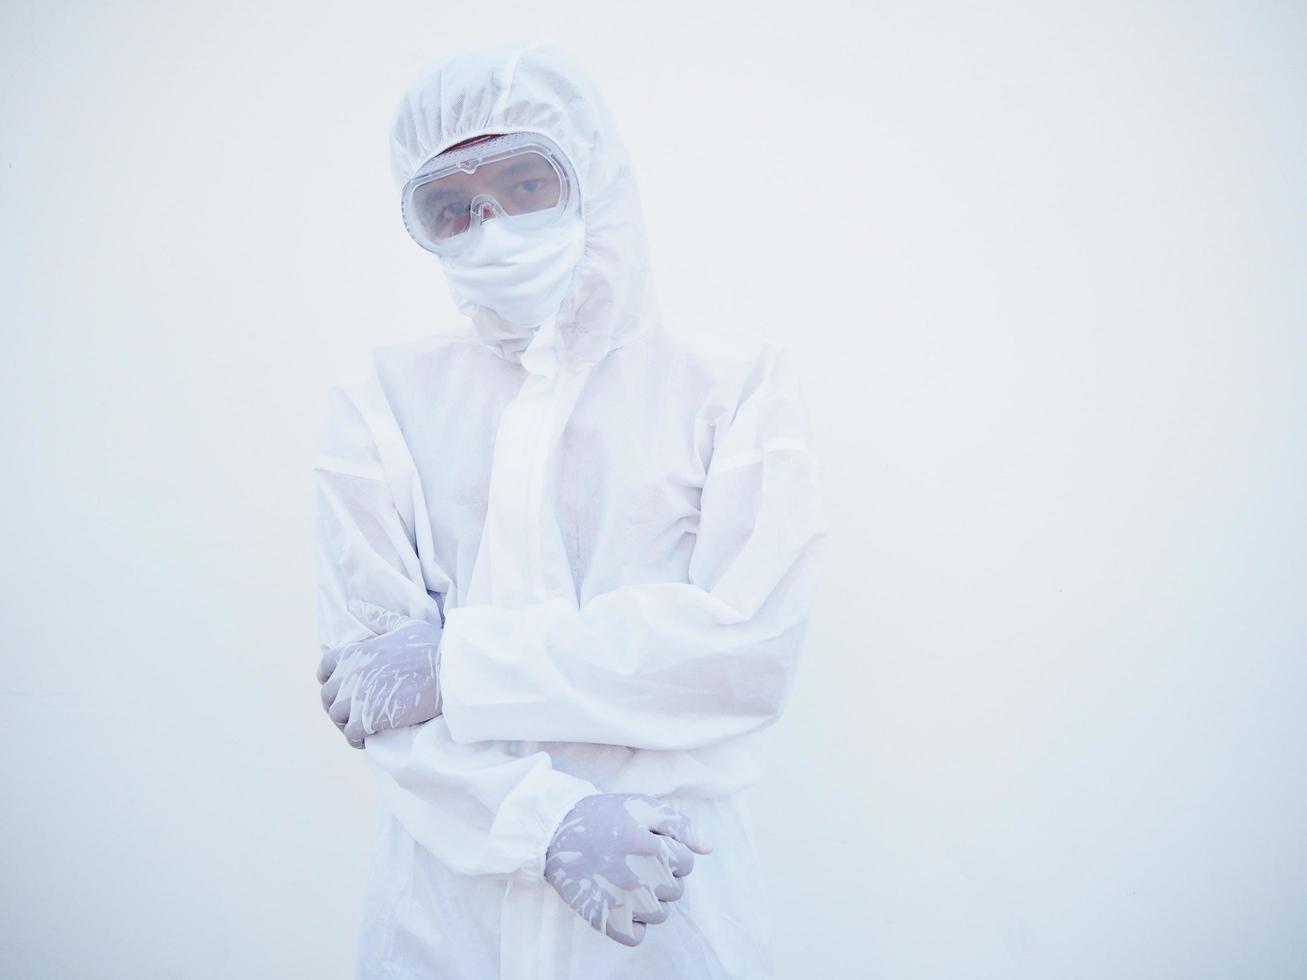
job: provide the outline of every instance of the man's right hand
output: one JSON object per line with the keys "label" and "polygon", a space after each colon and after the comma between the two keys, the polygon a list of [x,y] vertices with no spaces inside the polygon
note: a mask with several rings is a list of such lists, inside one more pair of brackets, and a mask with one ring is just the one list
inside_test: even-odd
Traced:
{"label": "man's right hand", "polygon": [[366,602],[352,600],[350,610],[377,635],[338,649],[325,649],[317,674],[322,690],[322,706],[353,747],[363,749],[365,738],[380,731],[418,724],[442,714],[439,676],[441,628],[421,620],[404,616]]}
{"label": "man's right hand", "polygon": [[569,812],[556,831],[547,853],[544,875],[567,904],[598,931],[627,946],[637,946],[643,939],[648,925],[664,922],[670,913],[666,903],[679,899],[684,893],[684,878],[694,869],[694,853],[708,854],[712,846],[695,831],[689,818],[670,805],[644,794],[597,794],[583,798]]}

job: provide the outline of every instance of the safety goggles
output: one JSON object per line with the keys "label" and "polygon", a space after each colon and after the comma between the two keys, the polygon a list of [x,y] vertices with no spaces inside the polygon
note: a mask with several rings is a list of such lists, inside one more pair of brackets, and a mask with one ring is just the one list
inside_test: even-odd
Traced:
{"label": "safety goggles", "polygon": [[543,228],[569,215],[579,206],[577,182],[564,152],[546,136],[516,131],[436,154],[405,185],[400,196],[405,228],[419,245],[438,255],[454,254],[464,247],[484,221],[493,218]]}

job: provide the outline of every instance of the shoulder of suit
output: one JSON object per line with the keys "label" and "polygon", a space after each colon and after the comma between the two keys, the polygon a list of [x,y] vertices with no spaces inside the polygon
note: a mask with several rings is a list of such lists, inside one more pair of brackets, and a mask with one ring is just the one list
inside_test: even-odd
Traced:
{"label": "shoulder of suit", "polygon": [[780,363],[789,360],[785,346],[771,338],[761,337],[722,336],[703,332],[695,333],[666,331],[666,342],[670,348],[668,361],[677,364],[687,375],[700,377],[722,396],[736,396],[756,386],[760,380],[773,374]]}
{"label": "shoulder of suit", "polygon": [[404,375],[407,371],[421,368],[434,357],[438,358],[479,348],[477,341],[469,335],[451,333],[425,335],[401,342],[375,346],[370,350],[364,363],[360,364],[354,373],[338,380],[332,387],[355,398],[364,397],[370,392],[375,394],[385,380]]}

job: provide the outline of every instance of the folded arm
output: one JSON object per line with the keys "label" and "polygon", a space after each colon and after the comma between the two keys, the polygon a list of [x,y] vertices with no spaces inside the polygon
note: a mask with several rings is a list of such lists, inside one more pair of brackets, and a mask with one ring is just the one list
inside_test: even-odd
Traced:
{"label": "folded arm", "polygon": [[[489,874],[542,882],[545,854],[554,831],[576,802],[599,791],[591,783],[554,769],[546,752],[517,756],[501,743],[455,744],[442,716],[420,724],[381,732],[366,738],[365,755],[377,775],[384,803],[414,839],[452,869],[468,875]],[[360,600],[440,627],[441,613],[437,595],[427,590],[427,582],[448,582],[448,577],[428,559],[418,562],[412,514],[407,522],[402,516],[376,444],[379,430],[392,471],[412,468],[375,378],[365,384],[332,388],[322,447],[314,466],[314,524],[319,638],[324,651],[342,648],[375,635],[367,622],[353,614]],[[410,488],[421,500],[414,472]]]}
{"label": "folded arm", "polygon": [[587,742],[655,749],[687,749],[705,746],[760,729],[777,719],[787,701],[805,633],[825,532],[806,412],[796,383],[781,352],[769,346],[755,367],[731,416],[720,421],[700,500],[700,518],[687,582],[624,586],[594,597],[579,610],[565,597],[516,609],[474,605],[448,611],[442,640],[441,691],[447,730],[459,744],[498,739]]}

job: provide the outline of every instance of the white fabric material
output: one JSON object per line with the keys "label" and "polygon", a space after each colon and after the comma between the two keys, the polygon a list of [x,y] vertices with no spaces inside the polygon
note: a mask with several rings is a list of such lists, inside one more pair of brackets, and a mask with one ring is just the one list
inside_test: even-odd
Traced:
{"label": "white fabric material", "polygon": [[584,248],[584,223],[579,213],[543,229],[520,224],[503,214],[489,218],[468,234],[477,236],[466,249],[440,260],[452,295],[459,310],[473,317],[479,308],[488,308],[513,325],[535,326],[556,313],[568,289]]}
{"label": "white fabric material", "polygon": [[[371,634],[346,605],[355,598],[443,626],[440,663],[444,714],[428,722],[370,736],[364,749],[389,811],[378,838],[356,975],[362,978],[751,978],[768,976],[769,922],[741,791],[760,778],[765,735],[787,703],[803,641],[825,533],[817,489],[817,464],[801,395],[783,350],[768,342],[735,349],[666,331],[652,301],[638,195],[620,142],[593,84],[555,46],[535,44],[462,55],[416,83],[405,98],[393,130],[392,157],[398,187],[435,151],[481,132],[518,128],[542,131],[562,147],[576,165],[586,210],[585,253],[558,314],[529,331],[479,309],[468,333],[438,335],[375,351],[366,377],[332,387],[315,478],[319,625],[323,646],[338,647]],[[715,846],[686,880],[686,893],[635,948],[615,943],[584,922],[543,879],[545,852],[556,828],[578,799],[598,792],[651,794],[678,807]]]}

